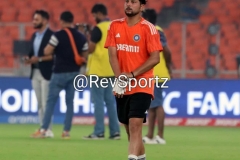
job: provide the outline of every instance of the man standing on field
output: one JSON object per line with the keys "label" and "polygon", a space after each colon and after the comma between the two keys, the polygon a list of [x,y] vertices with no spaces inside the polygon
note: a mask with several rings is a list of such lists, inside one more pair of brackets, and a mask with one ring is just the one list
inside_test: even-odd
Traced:
{"label": "man standing on field", "polygon": [[[109,27],[107,39],[105,44],[105,48],[108,48],[110,63],[116,77],[123,75],[129,78],[134,78],[138,81],[144,78],[149,82],[149,79],[154,77],[153,74],[153,69],[160,61],[159,53],[162,51],[162,46],[159,40],[160,36],[155,26],[141,17],[141,13],[144,9],[147,0],[125,0],[125,10],[126,18],[114,20]],[[126,89],[126,92],[116,84],[114,88],[116,97],[118,116],[119,121],[125,125],[126,130],[130,144],[129,145],[129,151],[128,160],[145,160],[146,158],[145,151],[142,139],[142,126],[146,121],[146,112],[149,108],[151,101],[154,97],[154,81],[151,81],[151,84],[144,87],[137,86],[131,89]],[[140,81],[143,82],[142,86],[144,86],[144,81]]]}

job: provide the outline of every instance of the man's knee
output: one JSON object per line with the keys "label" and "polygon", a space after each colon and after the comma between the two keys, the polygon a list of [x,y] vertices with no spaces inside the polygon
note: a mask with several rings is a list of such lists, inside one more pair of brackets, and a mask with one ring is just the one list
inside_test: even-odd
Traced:
{"label": "man's knee", "polygon": [[137,131],[141,130],[143,122],[143,118],[131,118],[129,121],[129,131],[132,132],[139,132]]}

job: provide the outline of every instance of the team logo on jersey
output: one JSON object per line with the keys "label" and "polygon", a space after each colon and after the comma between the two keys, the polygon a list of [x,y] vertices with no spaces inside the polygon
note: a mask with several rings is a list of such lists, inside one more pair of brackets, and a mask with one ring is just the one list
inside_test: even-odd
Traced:
{"label": "team logo on jersey", "polygon": [[133,38],[134,40],[134,41],[138,42],[140,39],[140,37],[137,33],[136,36],[135,34]]}

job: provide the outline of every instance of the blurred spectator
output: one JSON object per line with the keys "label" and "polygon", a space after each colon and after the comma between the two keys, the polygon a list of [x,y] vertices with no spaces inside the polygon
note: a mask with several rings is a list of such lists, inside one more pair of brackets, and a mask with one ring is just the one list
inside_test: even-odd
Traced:
{"label": "blurred spectator", "polygon": [[181,15],[183,20],[195,20],[199,18],[200,14],[201,14],[200,9],[196,2],[192,1],[189,3],[189,5],[183,7],[181,11]]}
{"label": "blurred spectator", "polygon": [[[55,54],[53,74],[49,85],[48,100],[47,98],[46,111],[44,117],[43,125],[41,127],[41,132],[34,134],[33,138],[39,138],[46,137],[46,129],[48,128],[51,118],[53,114],[55,105],[59,97],[59,94],[63,89],[67,92],[65,96],[67,109],[64,123],[64,127],[62,135],[62,138],[67,139],[71,137],[69,133],[71,129],[72,123],[73,113],[73,103],[75,90],[73,84],[74,79],[79,73],[80,68],[79,63],[78,65],[74,56],[74,52],[73,45],[75,45],[76,49],[83,57],[87,57],[87,53],[88,47],[87,41],[83,34],[82,34],[75,29],[73,24],[74,18],[71,12],[67,11],[61,14],[60,19],[61,25],[63,29],[55,33],[51,38],[49,42],[44,51],[44,55],[50,55]],[[76,44],[71,44],[71,38],[75,43]]]}
{"label": "blurred spectator", "polygon": [[[152,101],[150,107],[148,111],[148,131],[147,135],[143,137],[143,142],[147,144],[166,144],[166,142],[163,136],[164,130],[164,122],[165,114],[163,106],[163,90],[161,87],[164,82],[165,81],[160,79],[158,82],[158,85],[157,84],[153,85],[155,86],[154,90],[154,95],[155,99],[153,100]],[[161,78],[168,78],[169,81],[171,77],[171,52],[168,46],[166,37],[163,30],[160,26],[156,25],[157,19],[157,14],[155,10],[153,9],[146,9],[143,13],[143,18],[144,18],[150,22],[155,25],[160,35],[160,41],[162,45],[163,49],[163,52],[160,52],[160,63],[157,64],[154,68],[154,74],[155,78],[157,76]],[[157,119],[158,130],[158,134],[154,137],[154,133],[155,123]],[[158,87],[160,88],[156,87],[156,86],[160,86]]]}
{"label": "blurred spectator", "polygon": [[[49,86],[49,81],[52,73],[53,59],[52,55],[45,56],[44,53],[44,49],[45,47],[48,43],[53,33],[54,32],[50,30],[48,26],[49,20],[49,15],[46,11],[42,10],[37,10],[34,14],[33,21],[33,25],[34,27],[37,31],[32,35],[31,42],[31,49],[29,55],[25,59],[25,63],[31,65],[31,73],[30,78],[32,81],[32,86],[35,92],[38,104],[38,114],[40,126],[43,124],[43,118],[45,110],[47,98],[47,94],[49,89],[48,84]],[[51,124],[49,128],[46,133],[46,137],[52,137],[54,136],[51,130]],[[40,133],[40,130],[36,131]]]}

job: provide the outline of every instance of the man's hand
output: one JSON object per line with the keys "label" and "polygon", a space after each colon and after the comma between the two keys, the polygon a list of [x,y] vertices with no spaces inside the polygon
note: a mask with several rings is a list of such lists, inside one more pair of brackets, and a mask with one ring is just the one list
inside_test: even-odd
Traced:
{"label": "man's hand", "polygon": [[35,64],[38,63],[39,59],[38,57],[34,56],[33,57],[32,56],[30,60],[31,64]]}
{"label": "man's hand", "polygon": [[124,82],[123,82],[124,80],[127,84],[129,82],[129,78],[133,78],[133,77],[132,73],[128,73],[122,72],[124,73],[121,73],[119,77],[116,78],[118,78],[114,87],[113,90],[118,98],[122,98],[124,94],[126,91],[126,87],[124,87]]}
{"label": "man's hand", "polygon": [[119,77],[116,82],[114,87],[113,88],[113,92],[115,92],[115,96],[119,98],[122,98],[124,94],[126,91],[126,87],[124,87],[124,82],[121,82],[119,79]]}
{"label": "man's hand", "polygon": [[[120,77],[121,80],[128,81],[129,78],[133,78],[133,75],[131,73],[127,73],[123,72],[124,73],[121,73],[119,77]],[[127,78],[127,79],[126,80],[126,78]]]}
{"label": "man's hand", "polygon": [[31,64],[31,62],[28,56],[24,57],[23,56],[22,60],[24,63],[25,64]]}

